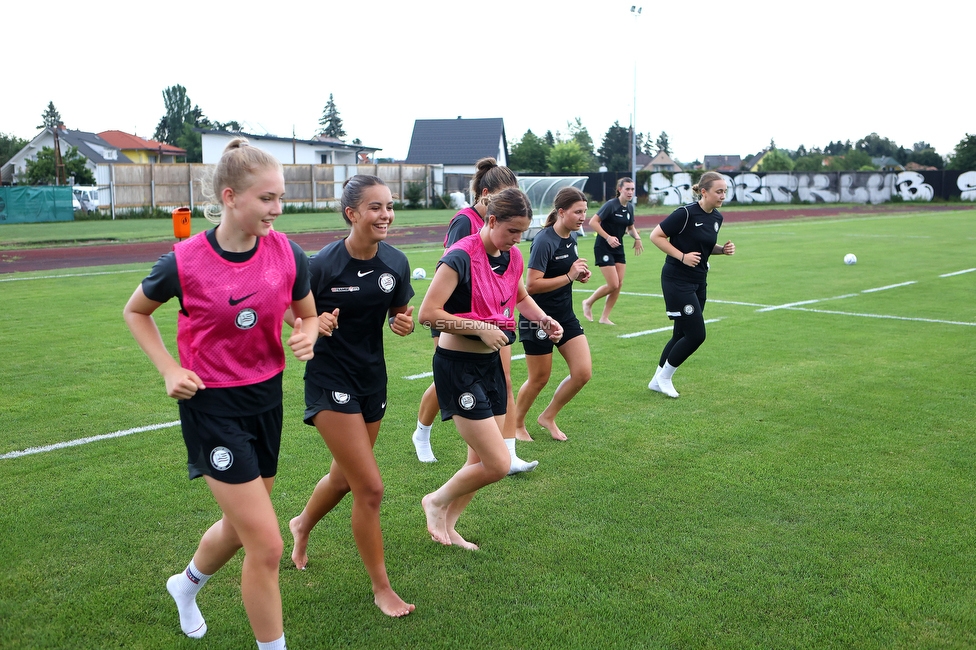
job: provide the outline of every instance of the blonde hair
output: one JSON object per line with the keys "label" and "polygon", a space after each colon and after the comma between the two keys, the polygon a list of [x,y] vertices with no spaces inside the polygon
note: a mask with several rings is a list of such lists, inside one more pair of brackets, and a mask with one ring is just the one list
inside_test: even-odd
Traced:
{"label": "blonde hair", "polygon": [[[496,159],[491,157],[479,159],[475,165],[476,171],[471,181],[470,187],[472,205],[480,202],[488,204],[490,199],[490,195],[502,189],[512,187],[518,187],[518,181],[514,173],[507,167],[498,165]],[[488,196],[483,196],[483,190],[488,189]]]}
{"label": "blonde hair", "polygon": [[586,197],[584,193],[575,187],[562,187],[555,197],[552,210],[549,214],[545,223],[544,227],[549,227],[553,226],[557,219],[559,209],[567,210],[576,203],[581,201],[586,202]]}
{"label": "blonde hair", "polygon": [[204,210],[204,216],[213,223],[219,224],[223,213],[222,196],[223,190],[229,187],[237,193],[244,192],[252,184],[254,176],[261,171],[269,169],[282,170],[282,164],[267,152],[252,146],[246,138],[238,137],[231,140],[225,148],[219,161],[213,171],[210,183],[203,182],[205,198],[210,202]]}
{"label": "blonde hair", "polygon": [[698,183],[694,184],[691,189],[696,197],[700,199],[702,195],[702,190],[709,190],[714,183],[724,179],[723,175],[714,171],[708,171],[702,175]]}

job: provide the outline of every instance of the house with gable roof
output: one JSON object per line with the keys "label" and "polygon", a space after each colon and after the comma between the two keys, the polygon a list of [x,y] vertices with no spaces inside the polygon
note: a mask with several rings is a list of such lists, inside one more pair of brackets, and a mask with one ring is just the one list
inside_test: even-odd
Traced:
{"label": "house with gable roof", "polygon": [[259,135],[240,132],[198,129],[201,134],[202,162],[206,164],[215,164],[219,161],[227,144],[237,137],[245,137],[251,145],[272,155],[282,164],[345,165],[370,164],[371,159],[380,148],[367,146],[360,144],[348,144],[341,140],[319,136],[308,140],[270,135]]}
{"label": "house with gable roof", "polygon": [[[101,132],[97,135],[111,145],[118,148],[126,157],[134,163],[169,163],[184,162],[187,154],[186,150],[172,145],[142,138],[138,136],[115,130]],[[176,160],[180,157],[184,160]]]}
{"label": "house with gable roof", "polygon": [[474,173],[477,160],[486,157],[493,157],[502,165],[507,165],[507,141],[502,118],[483,118],[467,119],[460,117],[456,119],[419,119],[415,122],[407,157],[404,162],[408,164],[433,164],[444,165],[445,173]]}
{"label": "house with gable roof", "polygon": [[[641,168],[642,171],[663,172],[678,172],[682,171],[682,167],[675,162],[664,150],[659,150],[655,156],[647,161]],[[642,162],[640,156],[638,156],[638,163]]]}
{"label": "house with gable roof", "polygon": [[707,171],[714,171],[725,172],[738,171],[742,163],[740,155],[704,155],[703,167]]}
{"label": "house with gable roof", "polygon": [[[66,129],[61,126],[58,130],[58,139],[62,156],[66,155],[71,147],[76,147],[79,154],[86,159],[86,166],[96,176],[97,164],[131,164],[132,162],[119,148],[112,145],[94,133]],[[26,161],[36,159],[38,153],[45,147],[54,149],[54,127],[47,127],[39,133],[22,149],[0,168],[0,181],[4,184],[14,184],[26,171]]]}

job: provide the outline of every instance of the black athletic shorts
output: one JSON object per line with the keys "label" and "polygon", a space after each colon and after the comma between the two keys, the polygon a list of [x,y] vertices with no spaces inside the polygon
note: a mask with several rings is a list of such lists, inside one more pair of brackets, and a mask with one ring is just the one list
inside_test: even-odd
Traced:
{"label": "black athletic shorts", "polygon": [[706,300],[707,282],[695,283],[681,280],[662,274],[662,291],[664,296],[667,316],[672,320],[676,318],[696,315],[700,316]]}
{"label": "black athletic shorts", "polygon": [[306,424],[314,426],[313,418],[321,411],[330,411],[342,413],[355,414],[362,413],[364,422],[369,423],[381,421],[385,414],[387,399],[386,389],[373,394],[360,396],[320,387],[312,382],[305,380],[305,395],[306,407],[304,418]]}
{"label": "black athletic shorts", "polygon": [[620,246],[613,248],[609,246],[604,238],[598,236],[594,246],[594,258],[598,267],[607,266],[613,266],[616,264],[626,264],[625,246],[622,241]]}
{"label": "black athletic shorts", "polygon": [[519,339],[523,346],[526,355],[543,355],[552,354],[554,346],[558,348],[573,339],[584,334],[583,327],[578,319],[574,316],[566,321],[559,320],[564,330],[563,335],[558,343],[553,344],[544,330],[533,322],[520,317],[519,322]]}
{"label": "black athletic shorts", "polygon": [[505,414],[507,410],[507,386],[499,353],[482,354],[449,350],[438,347],[435,351],[432,364],[436,392],[443,422],[456,415],[473,420],[481,420]]}
{"label": "black athletic shorts", "polygon": [[234,417],[209,414],[186,406],[180,400],[179,407],[183,437],[187,448],[189,479],[206,475],[224,483],[235,484],[245,483],[260,477],[270,478],[276,475],[281,436],[283,413],[281,404],[260,414]]}

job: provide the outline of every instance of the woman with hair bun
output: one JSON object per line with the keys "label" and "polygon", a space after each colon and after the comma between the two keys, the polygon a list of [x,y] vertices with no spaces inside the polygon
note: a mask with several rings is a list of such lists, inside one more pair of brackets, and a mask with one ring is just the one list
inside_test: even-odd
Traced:
{"label": "woman with hair bun", "polygon": [[573,310],[572,289],[574,282],[586,283],[591,276],[586,260],[578,257],[577,233],[586,217],[587,201],[581,190],[566,186],[558,192],[544,227],[532,240],[528,265],[527,292],[545,312],[560,322],[564,331],[558,343],[549,339],[545,332],[522,314],[519,319],[519,335],[525,351],[528,376],[518,393],[516,401],[516,428],[527,436],[525,418],[534,401],[551,378],[553,348],[558,349],[568,365],[570,374],[560,382],[548,406],[537,418],[537,422],[556,440],[565,441],[567,437],[554,420],[561,410],[588,382],[592,374],[591,355],[583,329]]}
{"label": "woman with hair bun", "polygon": [[[276,475],[282,427],[282,375],[286,361],[281,340],[283,317],[289,308],[297,318],[287,343],[298,360],[311,360],[318,327],[309,281],[308,260],[303,250],[271,227],[281,212],[285,187],[281,164],[276,159],[239,138],[229,142],[214,172],[212,192],[223,208],[216,227],[175,245],[173,252],[162,255],[126,304],[123,317],[136,340],[164,378],[168,395],[178,401],[190,479],[203,476],[224,515],[205,532],[186,570],[171,576],[165,585],[178,607],[181,629],[190,638],[202,638],[208,627],[196,603],[196,595],[214,573],[244,547],[241,588],[245,608],[259,649],[285,650],[278,572],[283,543],[270,494]],[[152,315],[163,303],[175,297],[180,301],[177,336],[179,362],[168,353]]]}
{"label": "woman with hair bun", "polygon": [[733,255],[736,247],[730,239],[723,245],[717,245],[718,234],[724,218],[719,211],[726,197],[727,184],[723,176],[716,172],[706,172],[692,189],[699,198],[697,202],[678,208],[655,227],[650,236],[651,241],[667,255],[661,274],[661,280],[667,315],[674,323],[672,336],[663,349],[655,375],[649,383],[648,388],[674,398],[680,397],[672,382],[672,377],[676,369],[701,346],[706,336],[703,310],[706,300],[708,262],[710,255]]}
{"label": "woman with hair bun", "polygon": [[634,239],[634,250],[636,255],[643,253],[643,244],[639,233],[635,225],[633,211],[630,203],[635,193],[635,182],[630,178],[625,177],[619,179],[616,185],[617,196],[606,203],[600,209],[590,220],[589,225],[596,231],[597,235],[594,245],[594,259],[607,281],[582,303],[584,316],[589,322],[593,320],[592,308],[594,303],[606,295],[606,302],[599,322],[603,324],[614,325],[610,318],[610,314],[620,294],[626,270],[626,259],[622,240],[625,232],[629,232]]}
{"label": "woman with hair bun", "polygon": [[[484,225],[489,201],[494,194],[504,189],[518,188],[518,182],[514,173],[508,167],[500,166],[494,158],[487,157],[476,161],[476,172],[471,181],[470,192],[475,202],[474,206],[462,209],[451,220],[443,245],[448,248],[464,237],[478,233]],[[412,437],[418,459],[422,462],[436,462],[430,443],[430,434],[438,408],[435,387],[433,381],[423,395],[418,413],[417,425]],[[511,455],[511,473],[530,471],[538,465],[538,461],[526,461],[518,457],[515,450],[516,432],[514,417],[506,419],[502,431]],[[504,368],[508,392],[508,414],[514,414],[515,404],[511,381],[511,347],[506,347],[501,352],[501,360]],[[430,329],[435,342],[440,333],[435,327]],[[524,439],[531,440],[527,435]]]}
{"label": "woman with hair bun", "polygon": [[485,224],[478,233],[463,238],[447,250],[439,262],[432,281],[420,308],[420,321],[429,327],[435,326],[441,330],[433,361],[434,379],[442,420],[453,419],[459,433],[468,445],[468,457],[462,468],[440,488],[422,498],[429,533],[436,542],[475,550],[477,545],[463,538],[456,530],[457,520],[478,489],[501,479],[510,471],[512,459],[502,434],[508,404],[505,374],[499,352],[515,341],[514,309],[536,322],[555,343],[561,339],[562,329],[559,323],[544,313],[527,293],[521,279],[523,272],[522,258],[516,246],[529,226],[532,212],[528,199],[519,189],[509,188],[494,194],[489,202]]}
{"label": "woman with hair bun", "polygon": [[344,219],[351,228],[348,237],[325,246],[310,262],[311,283],[321,336],[315,346],[315,357],[305,368],[305,424],[315,426],[333,456],[329,472],[318,481],[303,511],[289,522],[294,541],[292,560],[298,569],[306,569],[308,538],[315,525],[351,492],[353,497],[351,517],[353,536],[371,582],[375,604],[384,614],[399,618],[415,610],[392,589],[386,570],[380,519],[380,508],[384,487],[373,449],[387,408],[387,376],[383,343],[385,326],[401,337],[413,332],[415,325],[409,300],[413,297],[407,256],[384,241],[395,218],[391,190],[376,176],[356,175],[345,181],[341,199]]}

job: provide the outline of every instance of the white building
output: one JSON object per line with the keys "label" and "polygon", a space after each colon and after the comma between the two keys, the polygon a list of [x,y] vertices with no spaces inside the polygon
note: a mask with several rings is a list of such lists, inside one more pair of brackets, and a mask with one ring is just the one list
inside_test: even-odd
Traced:
{"label": "white building", "polygon": [[374,153],[382,149],[363,145],[349,144],[336,139],[326,138],[304,140],[266,135],[257,135],[224,131],[202,130],[201,134],[202,138],[202,163],[207,164],[217,164],[227,144],[236,137],[244,137],[254,146],[270,154],[283,164],[310,164],[351,165],[371,163]]}

